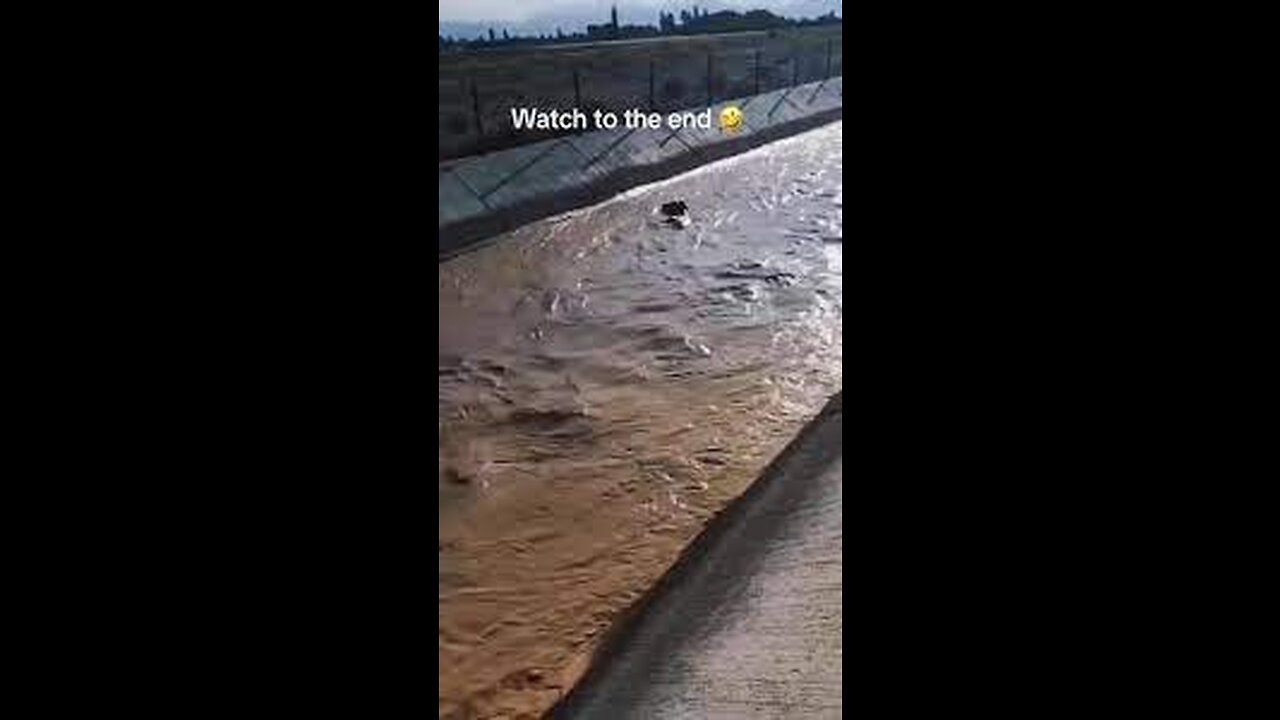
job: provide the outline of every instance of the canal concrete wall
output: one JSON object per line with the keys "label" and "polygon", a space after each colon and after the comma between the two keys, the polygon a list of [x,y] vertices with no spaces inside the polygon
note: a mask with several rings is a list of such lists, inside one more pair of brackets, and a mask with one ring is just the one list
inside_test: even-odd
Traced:
{"label": "canal concrete wall", "polygon": [[[712,107],[712,128],[603,130],[534,143],[483,155],[444,162],[439,165],[439,205],[438,252],[441,260],[471,247],[492,236],[537,219],[598,202],[631,187],[673,176],[698,166],[842,118],[842,76],[715,103]],[[743,110],[744,124],[737,131],[724,132],[717,121],[721,108],[735,104]],[[707,108],[691,108],[685,112],[699,113]]]}
{"label": "canal concrete wall", "polygon": [[546,717],[562,720],[689,717],[708,718],[842,717],[842,395],[838,393],[744,494],[713,520],[666,575],[619,622],[599,648],[585,677]]}
{"label": "canal concrete wall", "polygon": [[600,109],[621,112],[632,107],[665,113],[705,103],[707,96],[716,99],[739,97],[842,75],[843,27],[837,23],[754,31],[533,45],[516,44],[440,52],[438,71],[438,160],[468,157],[560,136],[564,133],[515,131],[510,109],[524,107]]}

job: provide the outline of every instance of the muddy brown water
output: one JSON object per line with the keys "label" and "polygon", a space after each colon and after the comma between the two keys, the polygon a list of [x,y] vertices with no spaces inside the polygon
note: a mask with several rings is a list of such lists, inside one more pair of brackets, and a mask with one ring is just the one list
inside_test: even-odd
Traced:
{"label": "muddy brown water", "polygon": [[[439,717],[538,717],[577,679],[602,631],[666,569],[712,514],[741,492],[842,383],[842,123],[835,123],[572,213],[532,223],[439,266]],[[658,207],[671,199],[686,202],[690,222],[682,228],[666,222]]]}

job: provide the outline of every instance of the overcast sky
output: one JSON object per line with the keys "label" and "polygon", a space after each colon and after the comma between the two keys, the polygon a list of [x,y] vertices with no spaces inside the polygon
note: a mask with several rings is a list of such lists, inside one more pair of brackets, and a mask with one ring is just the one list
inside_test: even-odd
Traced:
{"label": "overcast sky", "polygon": [[[613,0],[439,0],[439,20],[444,21],[497,21],[520,22],[538,18],[554,20],[556,15],[563,15],[565,19],[574,19],[589,15],[607,19]],[[724,9],[743,11],[760,8],[779,14],[797,16],[812,16],[839,9],[841,0],[617,0],[620,22],[642,22],[656,25],[658,10],[677,13],[694,5],[713,11]]]}

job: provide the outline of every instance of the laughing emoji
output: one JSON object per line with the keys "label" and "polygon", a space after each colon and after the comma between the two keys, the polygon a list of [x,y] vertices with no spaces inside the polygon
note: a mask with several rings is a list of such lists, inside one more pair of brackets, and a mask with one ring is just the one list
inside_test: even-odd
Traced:
{"label": "laughing emoji", "polygon": [[720,124],[723,132],[732,132],[738,130],[741,126],[743,122],[743,114],[740,108],[734,105],[729,105],[722,109],[720,113]]}

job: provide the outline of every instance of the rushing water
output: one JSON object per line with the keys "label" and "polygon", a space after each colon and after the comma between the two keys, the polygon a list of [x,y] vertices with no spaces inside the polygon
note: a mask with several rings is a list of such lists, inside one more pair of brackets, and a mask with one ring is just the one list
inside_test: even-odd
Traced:
{"label": "rushing water", "polygon": [[[535,711],[552,703],[572,664],[613,616],[661,573],[711,514],[739,492],[842,382],[842,123],[836,123],[663,182],[633,190],[599,205],[528,225],[439,267],[439,425],[441,714]],[[691,223],[682,228],[665,223],[658,206],[671,199],[687,202]]]}

